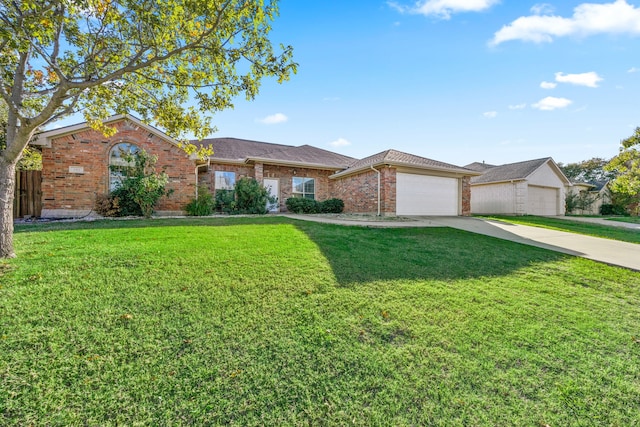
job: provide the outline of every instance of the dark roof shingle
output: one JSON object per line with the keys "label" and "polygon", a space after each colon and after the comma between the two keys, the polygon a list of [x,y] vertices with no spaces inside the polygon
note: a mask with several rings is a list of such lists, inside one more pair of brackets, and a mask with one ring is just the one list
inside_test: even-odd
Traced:
{"label": "dark roof shingle", "polygon": [[330,166],[334,168],[346,168],[357,160],[354,158],[308,145],[304,145],[296,147],[288,147],[270,152],[262,155],[254,156],[246,156],[252,158],[278,160],[287,162],[291,162]]}
{"label": "dark roof shingle", "polygon": [[532,160],[502,165],[489,168],[480,176],[474,177],[470,180],[472,184],[499,182],[514,180],[520,180],[524,179],[545,163],[552,159],[548,157],[539,159]]}
{"label": "dark roof shingle", "polygon": [[340,172],[340,175],[347,174],[351,172],[364,169],[371,166],[387,163],[391,164],[411,166],[427,169],[432,169],[449,170],[459,172],[467,171],[472,172],[471,170],[466,170],[462,167],[407,153],[390,149],[357,161],[352,164],[344,171]]}
{"label": "dark roof shingle", "polygon": [[192,141],[196,144],[203,146],[212,145],[214,152],[212,160],[221,160],[244,161],[248,159],[258,159],[307,164],[328,166],[332,169],[339,168],[346,168],[357,159],[308,145],[297,146],[270,143],[226,137],[228,138],[213,138],[200,141]]}
{"label": "dark roof shingle", "polygon": [[270,143],[234,138],[225,137],[223,138],[215,138],[205,139],[201,141],[192,141],[194,144],[204,146],[212,145],[214,152],[212,159],[219,159],[240,161],[244,160],[248,157],[255,157],[262,156],[270,152],[293,147],[288,145]]}

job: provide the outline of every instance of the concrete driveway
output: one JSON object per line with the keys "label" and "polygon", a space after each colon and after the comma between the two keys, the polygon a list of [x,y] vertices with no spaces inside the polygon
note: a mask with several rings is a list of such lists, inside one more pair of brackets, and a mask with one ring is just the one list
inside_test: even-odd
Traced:
{"label": "concrete driveway", "polygon": [[295,219],[327,223],[356,226],[395,228],[418,227],[449,227],[542,248],[630,269],[640,271],[640,244],[636,244],[529,226],[512,224],[499,221],[467,217],[411,217],[411,221],[386,221],[378,219],[374,221],[341,219],[321,216],[285,214],[285,216]]}
{"label": "concrete driveway", "polygon": [[635,270],[640,271],[640,244],[636,244],[560,231],[536,227],[513,224],[499,221],[476,218],[454,217],[429,217],[424,219],[449,227],[543,248]]}

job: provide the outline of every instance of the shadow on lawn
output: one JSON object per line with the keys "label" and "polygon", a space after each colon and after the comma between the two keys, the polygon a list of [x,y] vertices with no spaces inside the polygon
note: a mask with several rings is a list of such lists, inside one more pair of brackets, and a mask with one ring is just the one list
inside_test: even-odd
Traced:
{"label": "shadow on lawn", "polygon": [[534,263],[551,261],[566,258],[563,254],[445,227],[435,228],[374,228],[325,224],[294,220],[280,216],[248,217],[233,216],[212,218],[178,218],[143,220],[104,220],[88,222],[56,222],[16,226],[16,233],[65,230],[110,229],[130,229],[154,227],[204,227],[258,225],[293,225],[315,243],[331,266],[337,281],[343,286],[363,282],[403,279],[413,280],[428,279],[444,280],[505,275]]}
{"label": "shadow on lawn", "polygon": [[541,262],[546,262],[567,258],[568,255],[450,228],[379,228],[349,227],[308,223],[299,223],[295,225],[308,236],[317,245],[331,265],[338,282],[342,285],[380,280],[411,279],[429,279],[444,280],[506,275],[517,269]]}

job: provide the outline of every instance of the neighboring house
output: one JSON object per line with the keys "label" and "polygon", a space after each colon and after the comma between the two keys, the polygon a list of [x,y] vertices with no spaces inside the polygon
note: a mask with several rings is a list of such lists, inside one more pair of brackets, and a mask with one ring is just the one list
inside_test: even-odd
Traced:
{"label": "neighboring house", "polygon": [[608,185],[610,181],[606,181],[595,181],[591,183],[583,182],[572,182],[571,185],[566,188],[567,194],[581,195],[588,201],[587,208],[583,209],[579,207],[575,209],[571,213],[583,215],[600,215],[600,207],[604,204],[611,204],[612,202],[611,193]]}
{"label": "neighboring house", "polygon": [[214,152],[208,162],[186,154],[177,142],[159,130],[127,115],[112,116],[106,123],[117,128],[118,132],[113,137],[105,137],[84,123],[43,132],[32,143],[41,147],[43,155],[43,217],[83,216],[92,212],[96,195],[107,193],[114,188],[120,178],[117,169],[109,166],[126,167],[120,154],[143,149],[149,153],[158,156],[157,169],[165,171],[169,177],[168,189],[174,190],[169,197],[161,199],[157,209],[159,214],[178,214],[195,195],[196,185],[204,185],[212,191],[233,189],[237,180],[244,176],[255,178],[278,198],[278,203],[268,208],[274,212],[286,210],[285,202],[288,197],[303,197],[321,200],[340,198],[345,202],[345,212],[390,215],[470,215],[470,178],[480,174],[472,170],[393,150],[389,150],[360,160],[308,145],[293,146],[230,138],[213,138],[193,143],[213,146]]}
{"label": "neighboring house", "polygon": [[476,171],[482,174],[471,179],[471,213],[476,214],[535,215],[543,215],[547,216],[564,215],[565,211],[565,187],[571,184],[551,157],[496,166],[483,163],[473,163],[464,167]]}

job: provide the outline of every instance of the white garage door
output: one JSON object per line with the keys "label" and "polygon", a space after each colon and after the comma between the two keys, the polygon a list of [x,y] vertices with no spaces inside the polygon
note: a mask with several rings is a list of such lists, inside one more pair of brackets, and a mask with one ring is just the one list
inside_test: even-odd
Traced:
{"label": "white garage door", "polygon": [[528,187],[528,205],[527,214],[532,215],[553,216],[558,215],[558,190],[554,188],[531,186]]}
{"label": "white garage door", "polygon": [[454,216],[458,215],[459,197],[459,188],[458,179],[402,173],[397,173],[396,178],[396,215],[439,215],[443,216],[450,215]]}

